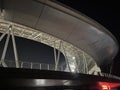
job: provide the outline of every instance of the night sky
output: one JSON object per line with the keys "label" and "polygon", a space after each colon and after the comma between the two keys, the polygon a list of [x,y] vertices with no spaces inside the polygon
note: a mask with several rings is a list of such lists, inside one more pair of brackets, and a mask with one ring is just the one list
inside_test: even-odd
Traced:
{"label": "night sky", "polygon": [[[119,44],[120,44],[120,9],[119,9],[120,7],[119,2],[117,0],[113,1],[115,0],[57,0],[60,1],[62,3],[63,3],[71,7],[72,8],[77,10],[83,13],[89,17],[95,20],[101,24],[111,32],[117,39]],[[120,50],[118,54],[116,57],[113,62],[113,63],[112,67],[113,65],[112,72],[113,74],[118,75],[120,76]],[[105,65],[101,66],[103,72],[109,72],[110,70],[110,68],[111,64],[109,65]]]}
{"label": "night sky", "polygon": [[[16,41],[16,43],[18,54],[19,61],[28,62],[38,63],[42,63],[54,65],[55,64],[54,57],[54,49],[51,47],[47,45],[43,44],[42,43],[27,39],[18,37],[15,37]],[[7,60],[14,61],[15,57],[14,56],[13,46],[11,36],[10,39],[6,55],[5,60]],[[6,38],[5,36],[4,38],[0,43],[0,57],[1,57],[5,42]],[[65,59],[62,53],[60,55],[60,60],[59,65],[63,65],[64,67],[65,63]]]}

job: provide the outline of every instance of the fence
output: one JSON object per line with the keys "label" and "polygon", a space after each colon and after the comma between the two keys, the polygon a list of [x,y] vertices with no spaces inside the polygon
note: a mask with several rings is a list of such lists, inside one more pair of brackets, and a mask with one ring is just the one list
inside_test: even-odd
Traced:
{"label": "fence", "polygon": [[[57,66],[57,69],[55,69],[55,65],[42,63],[37,63],[29,62],[19,61],[19,68],[32,69],[46,70],[60,71],[64,71],[64,70],[63,66]],[[16,68],[16,66],[15,61],[5,60],[5,62],[7,66],[12,68]]]}
{"label": "fence", "polygon": [[[57,69],[55,69],[55,65],[42,63],[37,63],[29,62],[19,61],[19,68],[32,69],[46,70],[59,71],[64,71],[62,72],[66,71],[64,67],[62,66],[57,66]],[[99,76],[112,78],[119,79],[120,81],[120,77],[107,73],[100,72],[96,72],[95,76],[96,75]],[[12,68],[16,68],[16,66],[15,61],[5,60],[5,62],[7,66]]]}

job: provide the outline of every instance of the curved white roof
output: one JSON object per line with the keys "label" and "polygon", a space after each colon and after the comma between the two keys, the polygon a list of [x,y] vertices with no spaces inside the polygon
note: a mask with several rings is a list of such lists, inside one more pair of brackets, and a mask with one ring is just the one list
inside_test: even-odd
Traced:
{"label": "curved white roof", "polygon": [[82,49],[84,51],[94,58],[99,65],[103,62],[108,61],[114,58],[118,50],[118,45],[116,40],[112,34],[102,26],[93,20],[84,15],[58,3],[54,2],[53,2],[50,0],[14,0],[8,1],[10,0],[4,0],[4,8],[5,10],[4,15],[4,19],[27,26],[28,26],[37,30],[39,30],[45,32],[63,40],[70,43],[78,48]]}

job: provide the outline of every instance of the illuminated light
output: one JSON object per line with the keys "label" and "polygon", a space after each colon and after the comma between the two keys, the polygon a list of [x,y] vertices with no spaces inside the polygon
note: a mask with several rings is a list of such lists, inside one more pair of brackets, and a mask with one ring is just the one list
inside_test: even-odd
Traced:
{"label": "illuminated light", "polygon": [[75,57],[72,57],[73,60],[75,60]]}
{"label": "illuminated light", "polygon": [[46,83],[44,79],[35,79],[35,83],[37,86],[44,85]]}
{"label": "illuminated light", "polygon": [[71,69],[71,72],[75,72],[75,69]]}
{"label": "illuminated light", "polygon": [[98,85],[99,83],[100,90],[111,90],[112,88],[119,87],[120,85],[120,83],[116,83],[106,82],[99,82]]}
{"label": "illuminated light", "polygon": [[99,85],[101,89],[99,90],[111,90],[111,88],[109,84],[110,83],[104,82],[99,82]]}
{"label": "illuminated light", "polygon": [[75,65],[71,64],[73,65],[70,65],[71,71],[74,72],[75,72]]}
{"label": "illuminated light", "polygon": [[12,25],[10,25],[9,28],[9,30],[12,30]]}
{"label": "illuminated light", "polygon": [[102,86],[102,90],[110,90],[110,87],[107,85],[102,85],[101,88]]}

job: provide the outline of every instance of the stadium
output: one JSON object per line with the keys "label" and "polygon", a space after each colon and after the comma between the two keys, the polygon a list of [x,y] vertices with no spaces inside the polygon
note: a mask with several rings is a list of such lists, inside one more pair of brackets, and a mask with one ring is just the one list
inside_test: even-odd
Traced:
{"label": "stadium", "polygon": [[[3,39],[5,39],[4,48],[3,46],[3,51],[1,51],[1,62],[0,60],[1,67],[8,68],[14,68],[18,69],[22,68],[24,69],[43,70],[59,72],[65,73],[69,73],[80,74],[78,73],[90,75],[105,76],[118,79],[119,77],[110,74],[105,74],[101,72],[101,68],[100,67],[104,63],[108,64],[109,63],[113,60],[117,53],[119,47],[116,38],[104,27],[92,19],[81,13],[73,9],[54,0],[23,0],[25,1],[17,0],[11,0],[9,3],[9,0],[4,0],[1,5],[0,20],[0,31],[1,35],[0,37],[0,41],[1,43]],[[33,61],[29,61],[19,60],[19,55],[17,51],[16,37],[17,38],[21,38],[35,41],[35,42],[44,44],[52,48],[53,50],[54,60],[52,61],[48,60],[47,63],[42,63],[44,62],[38,61],[37,63]],[[8,49],[10,38],[12,41],[14,55],[14,59],[12,60],[8,60],[6,59],[7,47]],[[65,60],[60,60],[61,56],[63,56]],[[49,81],[47,82],[51,82],[53,81]]]}

